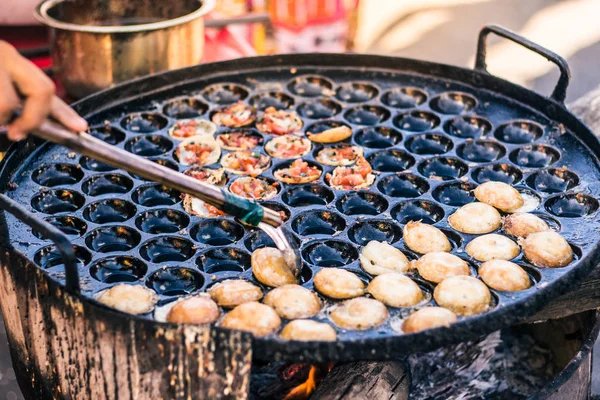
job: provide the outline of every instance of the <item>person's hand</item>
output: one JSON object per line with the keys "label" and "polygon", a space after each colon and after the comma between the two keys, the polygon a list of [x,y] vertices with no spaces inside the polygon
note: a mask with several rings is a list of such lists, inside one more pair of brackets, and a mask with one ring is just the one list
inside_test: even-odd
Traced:
{"label": "person's hand", "polygon": [[20,55],[14,47],[4,41],[0,41],[0,126],[9,123],[15,111],[22,107],[22,114],[8,126],[8,136],[10,140],[16,141],[25,138],[29,132],[38,127],[50,116],[75,132],[80,132],[87,129],[87,122],[65,103],[56,96],[54,83],[38,68],[31,62]]}

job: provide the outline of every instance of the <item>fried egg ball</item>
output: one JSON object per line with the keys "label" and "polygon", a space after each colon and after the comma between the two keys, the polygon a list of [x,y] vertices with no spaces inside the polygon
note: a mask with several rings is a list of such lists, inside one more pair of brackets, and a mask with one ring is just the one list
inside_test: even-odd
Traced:
{"label": "fried egg ball", "polygon": [[220,326],[227,328],[250,332],[257,337],[261,337],[269,335],[276,332],[279,328],[281,324],[281,319],[273,309],[267,305],[256,302],[247,302],[236,307],[228,313],[225,316],[221,322]]}
{"label": "fried egg ball", "polygon": [[406,272],[409,268],[409,261],[407,258],[401,251],[384,241],[380,242],[373,240],[368,243],[362,250],[359,258],[362,268],[371,275],[379,275],[394,272]]}
{"label": "fried egg ball", "polygon": [[405,333],[412,333],[444,326],[446,328],[457,321],[457,317],[455,313],[445,308],[430,306],[421,309],[413,313],[403,322],[402,329]]}
{"label": "fried egg ball", "polygon": [[281,286],[287,284],[293,284],[297,283],[296,276],[286,263],[282,252],[276,248],[268,247],[257,249],[252,253],[251,262],[252,271],[257,280],[268,286],[275,287]]}
{"label": "fried egg ball", "polygon": [[451,226],[459,232],[471,234],[483,234],[491,232],[495,230],[501,226],[502,221],[500,213],[493,207],[487,204],[478,202],[475,202],[464,205],[448,217],[448,221]]}
{"label": "fried egg ball", "polygon": [[446,235],[439,229],[431,225],[416,221],[410,221],[404,226],[403,233],[404,241],[408,248],[418,253],[423,254],[436,251],[449,252],[452,247]]}
{"label": "fried egg ball", "polygon": [[220,281],[208,290],[208,293],[213,300],[220,306],[226,308],[233,308],[245,302],[258,301],[263,298],[263,291],[257,286],[248,281],[240,279]]}
{"label": "fried egg ball", "polygon": [[573,251],[570,245],[562,236],[557,233],[552,231],[540,232],[530,234],[519,242],[523,249],[526,258],[534,265],[538,267],[551,268],[563,267],[569,264],[573,259]]}
{"label": "fried egg ball", "polygon": [[272,307],[278,314],[281,318],[290,319],[308,318],[317,314],[320,310],[322,306],[320,299],[315,293],[299,285],[293,284],[289,284],[275,288],[266,295],[264,299],[264,303]]}
{"label": "fried egg ball", "polygon": [[205,295],[197,295],[199,296],[189,297],[177,302],[170,310],[166,318],[167,322],[178,323],[201,324],[207,324],[215,322],[219,318],[220,314],[218,305],[209,297]]}
{"label": "fried egg ball", "polygon": [[313,282],[316,290],[323,295],[335,299],[347,299],[364,295],[365,290],[365,286],[362,280],[355,274],[346,270],[337,268],[324,268],[317,272],[314,277]]}
{"label": "fried egg ball", "polygon": [[423,300],[424,296],[422,291],[418,284],[405,275],[398,273],[388,273],[388,274],[377,276],[371,281],[367,287],[367,292],[371,294],[374,298],[389,306],[398,308],[405,307],[411,307],[417,304]]}
{"label": "fried egg ball", "polygon": [[489,181],[479,185],[474,191],[474,195],[480,202],[485,203],[498,209],[505,212],[511,212],[523,206],[524,201],[520,193],[511,186],[505,183]]}
{"label": "fried egg ball", "polygon": [[485,262],[493,259],[510,260],[516,257],[520,252],[519,247],[514,241],[504,236],[497,234],[489,234],[477,237],[467,244],[465,248],[468,255],[479,261]]}
{"label": "fried egg ball", "polygon": [[516,213],[505,216],[503,226],[504,231],[511,236],[526,238],[529,234],[539,232],[549,231],[551,230],[547,223],[542,219],[535,215],[530,213]]}
{"label": "fried egg ball", "polygon": [[455,276],[446,279],[437,285],[434,291],[434,298],[438,305],[448,309],[459,315],[466,316],[482,313],[489,309],[491,300],[491,294],[488,288],[482,281],[470,276]]}
{"label": "fried egg ball", "polygon": [[491,260],[482,264],[479,268],[478,273],[483,282],[493,289],[501,291],[512,292],[524,290],[531,286],[531,282],[530,278],[523,268],[513,262],[502,260]]}
{"label": "fried egg ball", "polygon": [[283,329],[280,336],[285,339],[303,341],[335,341],[337,337],[335,329],[330,324],[304,319],[300,319],[289,322]]}
{"label": "fried egg ball", "polygon": [[432,252],[424,255],[414,262],[413,265],[418,271],[421,277],[431,282],[438,283],[451,276],[464,275],[470,275],[471,272],[468,263],[456,255],[444,252]]}
{"label": "fried egg ball", "polygon": [[385,322],[388,316],[388,312],[386,306],[380,301],[364,297],[360,297],[342,302],[334,307],[330,314],[331,320],[338,326],[344,329],[357,330],[367,330],[379,326]]}
{"label": "fried egg ball", "polygon": [[158,301],[158,297],[155,292],[143,286],[127,284],[119,284],[101,292],[97,298],[99,302],[107,306],[126,313],[137,315],[149,313],[153,310]]}

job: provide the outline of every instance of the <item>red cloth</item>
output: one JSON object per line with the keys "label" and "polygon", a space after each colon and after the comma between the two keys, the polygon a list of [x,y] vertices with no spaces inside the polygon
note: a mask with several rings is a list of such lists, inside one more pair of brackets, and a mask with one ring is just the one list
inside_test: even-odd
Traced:
{"label": "red cloth", "polygon": [[[4,27],[0,26],[0,39],[7,41],[18,49],[22,50],[48,46],[49,41],[47,28],[43,26]],[[49,56],[37,58],[32,60],[39,68],[49,68],[51,65],[51,60]]]}

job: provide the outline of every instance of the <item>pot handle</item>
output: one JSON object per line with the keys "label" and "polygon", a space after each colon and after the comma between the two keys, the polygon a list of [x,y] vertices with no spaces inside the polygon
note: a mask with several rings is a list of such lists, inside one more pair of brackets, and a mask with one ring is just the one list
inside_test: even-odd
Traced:
{"label": "pot handle", "polygon": [[54,226],[47,222],[41,219],[18,203],[3,194],[0,194],[0,208],[16,217],[19,220],[38,232],[44,237],[53,241],[56,247],[61,253],[65,268],[66,282],[66,290],[73,294],[79,294],[80,290],[78,267],[77,266],[78,262],[71,242],[64,233]]}
{"label": "pot handle", "polygon": [[497,25],[488,25],[483,27],[479,34],[475,64],[475,69],[479,71],[488,73],[486,64],[487,42],[487,37],[489,33],[493,33],[520,45],[544,57],[555,64],[560,69],[560,77],[550,97],[553,100],[559,103],[564,104],[566,93],[570,78],[570,69],[566,60],[557,54],[507,29]]}

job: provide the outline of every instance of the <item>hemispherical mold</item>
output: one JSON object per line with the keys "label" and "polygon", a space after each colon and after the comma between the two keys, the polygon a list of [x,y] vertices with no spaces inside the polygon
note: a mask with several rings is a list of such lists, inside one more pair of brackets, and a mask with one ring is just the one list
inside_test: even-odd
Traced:
{"label": "hemispherical mold", "polygon": [[466,142],[458,146],[456,151],[458,156],[463,159],[470,162],[478,163],[493,162],[505,156],[507,150],[501,144],[493,140],[467,140]]}
{"label": "hemispherical mold", "polygon": [[447,121],[444,125],[444,130],[449,134],[461,138],[477,139],[486,135],[492,130],[492,124],[486,119],[476,116],[460,116]]}
{"label": "hemispherical mold", "polygon": [[125,176],[118,174],[101,174],[99,175],[95,175],[85,180],[82,184],[82,190],[87,194],[91,196],[98,196],[106,194],[121,194],[129,192],[133,187],[133,181]]}
{"label": "hemispherical mold", "polygon": [[325,119],[330,118],[341,112],[342,106],[338,103],[330,99],[322,98],[306,102],[302,104],[298,107],[298,114],[305,118],[316,119]]}
{"label": "hemispherical mold", "polygon": [[334,193],[328,187],[314,183],[304,185],[288,187],[282,194],[282,199],[285,204],[294,207],[300,207],[322,205],[327,205],[335,198]]}
{"label": "hemispherical mold", "polygon": [[[274,175],[279,171],[283,169],[290,168],[293,163],[298,160],[288,160],[278,164],[271,169]],[[316,162],[309,160],[301,160],[307,163],[310,168],[315,167],[321,172],[321,175],[323,175],[323,170],[322,165]],[[281,185],[276,182],[272,180],[264,178],[259,178],[265,180],[272,184],[276,187],[278,191],[281,189]]]}
{"label": "hemispherical mold", "polygon": [[434,199],[443,204],[450,206],[459,207],[472,202],[476,200],[473,192],[478,185],[468,182],[453,182],[451,183],[443,184],[437,187],[432,193]]}
{"label": "hemispherical mold", "polygon": [[337,128],[342,126],[346,126],[350,128],[348,125],[338,121],[332,120],[325,121],[320,121],[313,124],[307,127],[306,132],[308,133],[315,134],[323,132],[330,129]]}
{"label": "hemispherical mold", "polygon": [[389,204],[384,197],[375,193],[363,191],[359,191],[357,192],[351,192],[343,194],[336,203],[336,206],[339,211],[346,215],[378,215],[386,210]]}
{"label": "hemispherical mold", "polygon": [[133,217],[136,212],[136,206],[127,201],[119,199],[105,199],[103,200],[97,201],[90,204],[83,210],[83,215],[85,219],[91,222],[99,224],[123,222]]}
{"label": "hemispherical mold", "polygon": [[[55,245],[51,245],[42,248],[35,253],[33,261],[43,269],[58,268],[64,269],[64,266],[62,254]],[[87,265],[91,260],[92,256],[89,251],[82,247],[78,246],[73,246],[78,268]]]}
{"label": "hemispherical mold", "polygon": [[251,268],[251,258],[250,254],[242,250],[235,248],[213,248],[203,253],[196,259],[196,263],[201,270],[209,274],[213,274],[223,272],[242,272]]}
{"label": "hemispherical mold", "polygon": [[322,240],[309,243],[302,251],[302,256],[307,263],[320,267],[342,267],[350,264],[358,259],[358,251],[353,246],[346,242],[335,240]]}
{"label": "hemispherical mold", "polygon": [[431,179],[444,180],[448,180],[457,179],[465,175],[469,169],[468,165],[459,159],[448,157],[434,157],[423,160],[418,166],[418,169],[421,174]]}
{"label": "hemispherical mold", "polygon": [[130,114],[121,120],[121,126],[125,129],[133,133],[144,134],[152,133],[160,130],[166,127],[169,121],[165,117],[157,113],[143,112],[141,113]]}
{"label": "hemispherical mold", "polygon": [[415,164],[415,159],[409,154],[401,150],[393,149],[385,150],[374,153],[367,157],[367,160],[373,169],[380,172],[400,172],[410,168]]}
{"label": "hemispherical mold", "polygon": [[394,174],[385,177],[380,180],[377,186],[380,191],[388,196],[402,198],[413,198],[418,197],[429,191],[430,186],[427,180],[412,174]]}
{"label": "hemispherical mold", "polygon": [[[166,159],[151,159],[151,161],[155,162],[155,163],[168,168],[175,171],[178,171],[179,169],[178,165],[174,162],[170,160]],[[135,174],[130,175],[136,179],[145,180],[149,180],[147,179]]]}
{"label": "hemispherical mold", "polygon": [[280,110],[291,109],[295,105],[294,98],[283,92],[271,91],[269,92],[265,92],[259,93],[253,96],[250,100],[250,105],[251,105],[261,111],[263,111],[270,107]]}
{"label": "hemispherical mold", "polygon": [[202,219],[198,224],[191,228],[190,235],[193,239],[201,243],[212,246],[222,246],[234,244],[242,238],[245,232],[243,227],[239,223],[222,218],[218,218],[216,219]]}
{"label": "hemispherical mold", "polygon": [[510,153],[509,159],[516,164],[522,167],[537,168],[542,168],[547,167],[556,162],[560,157],[559,151],[549,146],[539,144],[537,145],[527,145],[519,148]]}
{"label": "hemispherical mold", "polygon": [[405,224],[412,221],[420,221],[427,224],[434,224],[442,220],[445,214],[443,208],[436,203],[424,200],[411,200],[399,204],[392,209],[391,213],[392,217],[400,223]]}
{"label": "hemispherical mold", "polygon": [[421,155],[438,155],[443,154],[449,151],[453,148],[453,142],[449,137],[441,134],[430,133],[426,134],[420,134],[412,136],[406,141],[405,146],[410,152]]}
{"label": "hemispherical mold", "polygon": [[477,100],[472,96],[468,94],[459,92],[447,92],[439,95],[432,99],[430,103],[432,109],[444,114],[459,114],[463,112],[467,112],[475,108],[477,104]]}
{"label": "hemispherical mold", "polygon": [[69,164],[52,164],[50,165],[43,166],[35,170],[32,174],[32,180],[42,186],[51,187],[63,185],[69,185],[77,183],[83,178],[84,174],[82,170],[77,166]]}
{"label": "hemispherical mold", "polygon": [[349,103],[359,103],[366,102],[374,98],[378,95],[378,89],[374,86],[368,83],[364,82],[348,82],[340,85],[336,91],[336,97],[340,100]]}
{"label": "hemispherical mold", "polygon": [[126,134],[119,129],[109,125],[101,125],[99,126],[91,127],[89,131],[90,135],[107,143],[113,145],[115,145],[125,140]]}
{"label": "hemispherical mold", "polygon": [[109,284],[123,282],[134,282],[143,278],[147,272],[147,265],[143,262],[135,257],[119,255],[105,258],[99,260],[90,266],[90,275],[95,279],[101,282]]}
{"label": "hemispherical mold", "polygon": [[287,86],[289,90],[293,93],[303,97],[312,97],[327,96],[332,93],[333,83],[327,78],[316,75],[306,75],[294,78]]}
{"label": "hemispherical mold", "polygon": [[410,87],[401,87],[392,89],[384,93],[381,98],[383,103],[391,107],[403,109],[416,107],[424,103],[427,99],[427,94],[423,91],[419,89]]}
{"label": "hemispherical mold", "polygon": [[131,250],[137,246],[141,239],[141,235],[135,230],[125,226],[105,226],[93,230],[86,236],[85,241],[86,245],[92,250],[97,252],[104,253],[122,251],[127,251]]}
{"label": "hemispherical mold", "polygon": [[301,236],[308,236],[313,237],[321,235],[329,236],[341,233],[346,227],[346,222],[343,216],[335,212],[324,210],[315,210],[300,214],[292,220],[291,225],[292,229]]}
{"label": "hemispherical mold", "polygon": [[91,171],[98,172],[107,172],[115,170],[116,168],[109,165],[83,155],[80,159],[79,164],[84,168]]}
{"label": "hemispherical mold", "polygon": [[545,204],[545,207],[549,212],[558,217],[565,217],[572,218],[583,217],[594,213],[598,209],[599,205],[598,200],[591,196],[581,193],[571,193],[569,194],[563,194],[552,197],[547,200]]}
{"label": "hemispherical mold", "polygon": [[188,260],[195,254],[196,248],[192,242],[184,238],[172,236],[162,236],[148,240],[140,246],[140,255],[144,260],[155,263],[172,262],[179,262]]}
{"label": "hemispherical mold", "polygon": [[132,198],[134,202],[145,207],[166,206],[177,204],[181,199],[181,193],[175,190],[159,184],[150,184],[148,185],[139,186],[132,194]]}
{"label": "hemispherical mold", "polygon": [[402,229],[396,224],[389,220],[371,219],[357,221],[349,230],[348,235],[349,239],[355,243],[362,246],[373,240],[381,242],[384,241],[391,244],[400,240],[402,236]]}
{"label": "hemispherical mold", "polygon": [[494,134],[497,139],[507,143],[516,144],[526,144],[531,143],[540,138],[543,134],[544,130],[542,126],[532,121],[524,120],[516,120],[500,125],[496,130]]}
{"label": "hemispherical mold", "polygon": [[474,170],[472,174],[473,179],[478,183],[484,183],[490,181],[494,181],[503,182],[511,185],[517,183],[522,179],[523,175],[519,169],[509,164],[500,163],[498,164],[490,164],[479,167]]}
{"label": "hemispherical mold", "polygon": [[146,285],[160,295],[165,296],[177,296],[186,295],[194,292],[201,288],[204,284],[204,277],[197,272],[188,268],[171,267],[160,269],[151,274],[146,281]]}
{"label": "hemispherical mold", "polygon": [[128,151],[136,155],[146,157],[158,156],[166,153],[173,148],[173,143],[165,137],[156,135],[144,135],[142,136],[138,136],[126,142],[124,148]]}
{"label": "hemispherical mold", "polygon": [[58,189],[54,190],[47,190],[41,191],[32,198],[31,204],[34,209],[40,212],[48,214],[55,214],[65,212],[72,212],[81,208],[85,202],[84,196],[77,192],[65,189]]}
{"label": "hemispherical mold", "polygon": [[565,168],[552,168],[535,172],[527,178],[527,184],[534,189],[546,193],[558,193],[565,192],[575,187],[579,184],[579,178],[577,174]]}
{"label": "hemispherical mold", "polygon": [[440,124],[440,119],[434,114],[429,112],[416,110],[402,114],[401,114],[394,118],[394,125],[400,129],[413,132],[422,132],[430,130],[434,128]]}
{"label": "hemispherical mold", "polygon": [[369,127],[360,129],[355,135],[355,139],[358,144],[364,147],[380,149],[391,147],[396,145],[402,141],[402,134],[395,129],[381,126],[376,127]]}
{"label": "hemispherical mold", "polygon": [[291,212],[286,207],[279,203],[267,201],[260,202],[263,207],[266,207],[278,212],[285,223],[291,216]]}
{"label": "hemispherical mold", "polygon": [[219,83],[220,84],[214,84],[205,88],[201,95],[210,102],[220,105],[224,105],[238,102],[248,97],[249,91],[241,85],[230,83],[223,84]]}
{"label": "hemispherical mold", "polygon": [[177,119],[186,119],[197,118],[208,111],[208,105],[205,103],[195,98],[189,97],[172,99],[171,101],[167,102],[163,108],[163,113],[172,118]]}
{"label": "hemispherical mold", "polygon": [[356,125],[374,126],[383,122],[389,118],[391,114],[386,108],[374,105],[361,105],[347,110],[344,114],[344,118],[349,122]]}
{"label": "hemispherical mold", "polygon": [[[72,239],[79,237],[86,233],[87,229],[87,224],[82,220],[76,217],[68,215],[63,216],[57,216],[45,218],[45,221],[49,223],[60,230],[64,234],[68,237]],[[32,233],[37,237],[41,239],[49,239],[33,229]]]}
{"label": "hemispherical mold", "polygon": [[144,232],[153,234],[174,233],[179,231],[187,227],[190,221],[189,215],[179,211],[171,209],[159,209],[157,210],[151,210],[144,212],[137,217],[135,221],[136,227]]}

